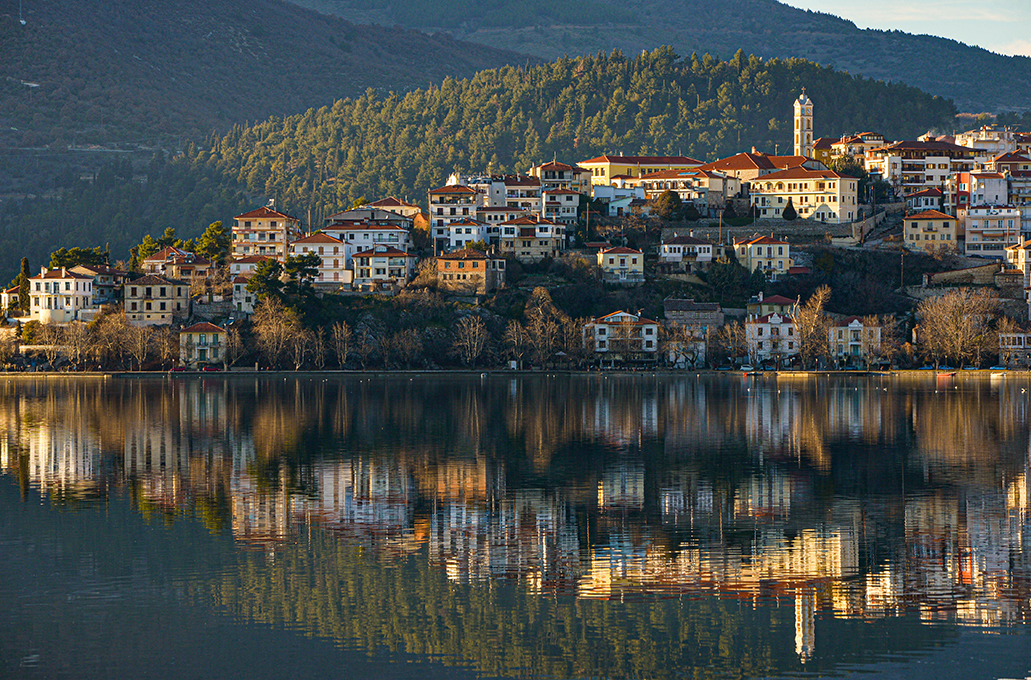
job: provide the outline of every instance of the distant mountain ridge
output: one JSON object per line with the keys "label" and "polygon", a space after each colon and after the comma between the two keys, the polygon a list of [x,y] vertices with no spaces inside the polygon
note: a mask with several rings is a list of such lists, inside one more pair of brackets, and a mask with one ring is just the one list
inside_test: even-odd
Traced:
{"label": "distant mountain ridge", "polygon": [[458,41],[445,34],[431,36],[407,29],[359,25],[279,0],[102,0],[24,0],[25,27],[17,22],[17,8],[0,19],[0,147],[37,146],[55,141],[79,143],[150,140],[166,136],[195,139],[238,123],[292,114],[345,97],[360,95],[367,88],[402,91],[434,84],[448,76],[467,77],[480,70],[527,61],[527,56]]}
{"label": "distant mountain ridge", "polygon": [[1031,111],[1031,58],[1004,56],[944,38],[900,32],[857,28],[852,22],[827,14],[797,9],[773,0],[736,0],[727,3],[704,0],[595,0],[589,4],[565,0],[497,0],[489,4],[465,0],[456,0],[443,4],[428,0],[291,0],[310,7],[360,21],[448,32],[456,38],[527,53],[548,59],[619,49],[630,55],[670,44],[679,54],[710,53],[727,59],[738,50],[765,57],[800,57],[865,77],[913,85],[927,92],[953,99],[961,111]]}

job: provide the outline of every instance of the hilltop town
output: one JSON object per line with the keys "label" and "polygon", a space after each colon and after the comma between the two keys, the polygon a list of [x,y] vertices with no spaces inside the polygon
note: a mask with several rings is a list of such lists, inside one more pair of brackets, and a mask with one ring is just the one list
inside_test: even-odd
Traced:
{"label": "hilltop town", "polygon": [[949,364],[1025,366],[1031,361],[1031,331],[1025,332],[1031,286],[1031,135],[990,124],[955,136],[925,135],[915,140],[890,141],[875,131],[816,138],[816,105],[804,91],[794,101],[792,155],[750,150],[708,163],[686,156],[611,155],[537,163],[521,174],[453,174],[421,202],[386,197],[356,203],[314,225],[273,202],[211,225],[199,239],[184,242],[170,229],[157,238],[148,237],[122,262],[96,246],[56,250],[47,264],[32,269],[24,258],[20,275],[0,295],[6,322],[0,338],[0,364],[16,369],[145,369],[442,367],[447,366],[741,368],[866,368]]}

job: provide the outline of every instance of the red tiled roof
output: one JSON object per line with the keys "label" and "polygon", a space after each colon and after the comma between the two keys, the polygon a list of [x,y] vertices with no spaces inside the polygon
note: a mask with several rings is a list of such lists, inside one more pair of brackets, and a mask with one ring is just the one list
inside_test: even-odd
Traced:
{"label": "red tiled roof", "polygon": [[155,275],[147,275],[140,278],[127,282],[131,285],[137,286],[142,285],[177,285],[188,286],[189,284],[183,281]]}
{"label": "red tiled roof", "polygon": [[192,255],[192,253],[170,246],[168,246],[156,252],[150,256],[144,259],[144,262],[159,261],[165,261],[174,256],[181,256]]}
{"label": "red tiled roof", "polygon": [[796,304],[796,300],[779,295],[771,295],[773,296],[764,297],[758,304],[765,304],[784,305],[789,304],[791,305]]}
{"label": "red tiled roof", "polygon": [[[638,318],[634,323],[640,325],[652,324],[653,325],[658,325],[656,321],[648,319],[642,316],[634,315],[621,310],[595,319],[595,322],[604,322],[614,316],[622,314],[626,314],[633,317]],[[627,322],[613,322],[616,323],[629,323]]]}
{"label": "red tiled roof", "polygon": [[939,220],[941,219],[956,220],[957,218],[951,216],[936,210],[927,210],[914,215],[906,216],[904,220],[927,219],[934,219]]}
{"label": "red tiled roof", "polygon": [[904,195],[906,199],[913,198],[930,196],[937,197],[941,197],[943,194],[941,190],[936,188],[929,189],[925,189],[911,194]]}
{"label": "red tiled roof", "polygon": [[620,246],[611,248],[601,251],[604,254],[644,254],[640,251]]}
{"label": "red tiled roof", "polygon": [[[390,247],[376,246],[369,250],[353,254],[353,258],[388,257],[386,256],[393,257],[401,256],[408,257],[415,257],[415,255]],[[384,248],[381,250],[377,250],[380,248]]]}
{"label": "red tiled roof", "polygon": [[429,194],[465,193],[477,194],[476,190],[464,185],[447,185],[436,189],[429,190]]}
{"label": "red tiled roof", "polygon": [[782,317],[782,323],[793,323],[794,319],[790,316],[773,312],[748,322],[749,323],[771,323],[771,317],[775,315]]}
{"label": "red tiled roof", "polygon": [[702,162],[690,157],[684,156],[632,156],[610,155],[603,155],[586,161],[582,161],[581,165],[587,163],[610,162],[633,164],[652,165],[672,164],[695,165],[701,165]]}
{"label": "red tiled roof", "polygon": [[484,253],[475,249],[469,248],[463,248],[459,250],[444,254],[438,256],[438,259],[453,260],[483,260],[487,259],[487,255]]}
{"label": "red tiled roof", "polygon": [[179,334],[190,333],[227,333],[225,329],[213,324],[209,322],[202,322],[181,330]]}
{"label": "red tiled roof", "polygon": [[45,274],[41,273],[34,276],[28,277],[32,280],[70,279],[83,280],[92,279],[92,276],[77,273],[63,269],[50,269]]}
{"label": "red tiled roof", "polygon": [[321,243],[336,244],[338,245],[343,243],[342,241],[327,234],[323,233],[317,233],[294,241],[289,245],[304,244],[316,244]]}
{"label": "red tiled roof", "polygon": [[232,260],[232,264],[245,264],[258,263],[267,260],[276,259],[268,255],[249,255]]}
{"label": "red tiled roof", "polygon": [[281,219],[295,221],[299,221],[298,219],[268,207],[262,207],[237,216],[234,219]]}

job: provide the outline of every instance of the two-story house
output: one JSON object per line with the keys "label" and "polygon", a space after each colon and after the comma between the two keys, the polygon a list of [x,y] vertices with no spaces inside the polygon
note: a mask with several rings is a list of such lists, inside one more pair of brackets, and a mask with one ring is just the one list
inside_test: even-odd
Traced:
{"label": "two-story house", "polygon": [[790,244],[785,241],[778,240],[771,236],[762,236],[749,239],[736,240],[734,244],[734,251],[739,263],[749,271],[761,269],[770,280],[776,280],[787,272],[793,265],[793,261],[790,255]]}
{"label": "two-story house", "polygon": [[622,246],[598,250],[597,258],[598,265],[601,270],[602,281],[630,285],[639,285],[645,281],[644,268],[644,257],[643,252],[633,249]]}
{"label": "two-story house", "polygon": [[181,365],[195,368],[204,365],[211,365],[226,362],[226,349],[228,333],[225,329],[208,322],[202,322],[179,331],[180,349],[180,361]]}
{"label": "two-story house", "polygon": [[828,332],[829,345],[831,357],[838,361],[851,362],[861,361],[866,365],[879,354],[881,341],[881,328],[877,326],[866,326],[861,318],[856,316],[851,316],[830,325]]}
{"label": "two-story house", "polygon": [[121,300],[124,282],[128,279],[129,273],[104,265],[77,265],[68,271],[93,277],[93,292],[95,304],[113,303]]}
{"label": "two-story house", "polygon": [[401,250],[387,246],[379,245],[366,251],[355,253],[353,257],[353,269],[354,273],[353,286],[358,287],[387,288],[403,287],[411,277],[414,271],[416,256]]}
{"label": "two-story house", "polygon": [[665,241],[660,245],[659,256],[659,263],[688,273],[695,273],[707,271],[713,262],[714,245],[707,241],[689,236],[675,236]]}
{"label": "two-story house", "polygon": [[957,250],[959,246],[958,237],[957,219],[951,216],[936,210],[927,210],[904,217],[904,225],[903,244],[907,249],[930,252],[944,248],[952,250]]}
{"label": "two-story house", "polygon": [[313,282],[314,286],[321,289],[338,289],[343,286],[351,286],[352,272],[345,267],[347,262],[344,242],[325,233],[317,233],[310,236],[304,237],[291,243],[288,248],[290,256],[297,256],[318,255],[320,262],[317,275]]}
{"label": "two-story house", "polygon": [[548,257],[557,257],[564,248],[565,240],[565,226],[549,220],[537,217],[521,217],[499,224],[498,248],[501,255],[510,256],[522,262],[536,262]]}
{"label": "two-story house", "polygon": [[793,318],[776,313],[771,314],[747,320],[745,324],[745,338],[749,357],[753,364],[759,364],[765,362],[775,362],[778,366],[799,353],[798,339]]}

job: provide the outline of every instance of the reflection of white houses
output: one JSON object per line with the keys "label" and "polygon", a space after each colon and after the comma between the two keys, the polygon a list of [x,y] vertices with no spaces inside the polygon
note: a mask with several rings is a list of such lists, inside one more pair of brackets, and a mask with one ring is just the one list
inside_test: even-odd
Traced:
{"label": "reflection of white houses", "polygon": [[780,362],[798,354],[797,337],[793,317],[773,313],[747,321],[745,325],[746,342],[750,359],[754,362],[758,362],[770,360]]}

